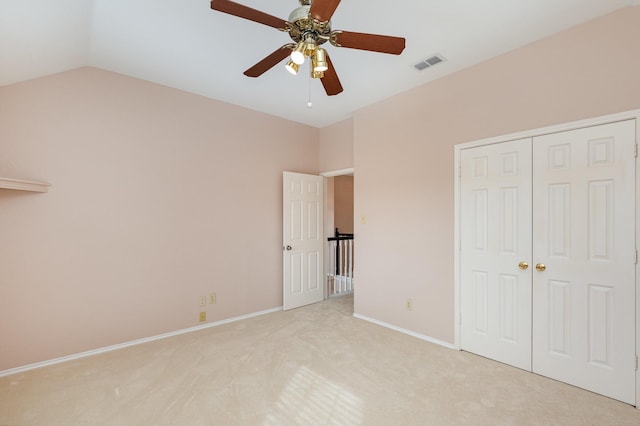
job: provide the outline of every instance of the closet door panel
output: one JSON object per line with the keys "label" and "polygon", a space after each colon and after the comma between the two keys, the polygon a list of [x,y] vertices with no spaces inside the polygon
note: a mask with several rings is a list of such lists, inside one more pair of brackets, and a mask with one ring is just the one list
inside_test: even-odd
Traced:
{"label": "closet door panel", "polygon": [[533,371],[629,403],[635,402],[635,122],[631,120],[533,138],[533,263],[545,266],[533,270]]}
{"label": "closet door panel", "polygon": [[530,263],[531,253],[531,139],[526,139],[464,150],[461,159],[461,299],[462,309],[461,344],[463,349],[527,370],[531,369],[531,269],[520,269],[519,264],[525,262]]}

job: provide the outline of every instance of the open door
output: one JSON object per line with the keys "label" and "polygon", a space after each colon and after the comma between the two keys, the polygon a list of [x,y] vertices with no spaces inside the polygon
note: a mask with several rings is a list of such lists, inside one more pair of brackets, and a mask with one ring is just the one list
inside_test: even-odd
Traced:
{"label": "open door", "polygon": [[283,309],[287,310],[318,302],[324,300],[323,257],[323,247],[324,177],[288,172],[283,172]]}

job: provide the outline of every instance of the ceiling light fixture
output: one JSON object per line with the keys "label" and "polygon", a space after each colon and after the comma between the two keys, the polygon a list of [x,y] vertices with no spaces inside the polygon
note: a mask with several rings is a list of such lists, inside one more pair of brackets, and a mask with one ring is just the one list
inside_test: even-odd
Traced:
{"label": "ceiling light fixture", "polygon": [[326,52],[323,48],[318,48],[314,50],[312,55],[313,71],[316,72],[323,72],[328,70],[328,64],[326,58]]}
{"label": "ceiling light fixture", "polygon": [[305,56],[307,49],[305,41],[300,41],[292,52],[291,55],[291,61],[296,64],[301,66],[304,62]]}
{"label": "ceiling light fixture", "polygon": [[316,49],[317,45],[313,37],[309,36],[308,36],[305,41],[305,52],[304,52],[306,56],[310,57]]}
{"label": "ceiling light fixture", "polygon": [[285,64],[285,68],[293,75],[297,75],[300,67],[304,62],[305,58],[309,57],[311,61],[311,78],[323,78],[325,71],[329,69],[326,51],[318,46],[313,38],[309,37],[304,41],[300,41],[292,51],[289,61]]}
{"label": "ceiling light fixture", "polygon": [[285,67],[289,73],[290,72],[293,75],[297,75],[300,65],[296,63],[292,60],[290,60],[286,63]]}

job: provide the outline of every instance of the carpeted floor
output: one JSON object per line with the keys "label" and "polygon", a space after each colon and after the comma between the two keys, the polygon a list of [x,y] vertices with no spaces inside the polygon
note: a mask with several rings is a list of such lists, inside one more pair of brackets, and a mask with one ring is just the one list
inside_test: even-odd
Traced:
{"label": "carpeted floor", "polygon": [[464,425],[640,425],[640,411],[623,403],[467,353],[450,350],[352,317],[353,298],[346,296],[287,312],[280,312],[14,375],[0,378],[0,425],[48,426],[63,425]]}

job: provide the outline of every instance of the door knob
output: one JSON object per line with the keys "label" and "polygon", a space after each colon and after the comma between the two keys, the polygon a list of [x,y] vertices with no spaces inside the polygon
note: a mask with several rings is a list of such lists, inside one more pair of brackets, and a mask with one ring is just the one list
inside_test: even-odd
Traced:
{"label": "door knob", "polygon": [[288,251],[291,251],[292,249],[293,248],[289,245],[287,245],[285,249]]}
{"label": "door knob", "polygon": [[546,266],[544,264],[540,263],[536,264],[536,270],[540,271],[541,272],[545,271],[546,270]]}
{"label": "door knob", "polygon": [[527,270],[529,265],[528,264],[527,262],[523,261],[521,261],[518,266],[521,270]]}

